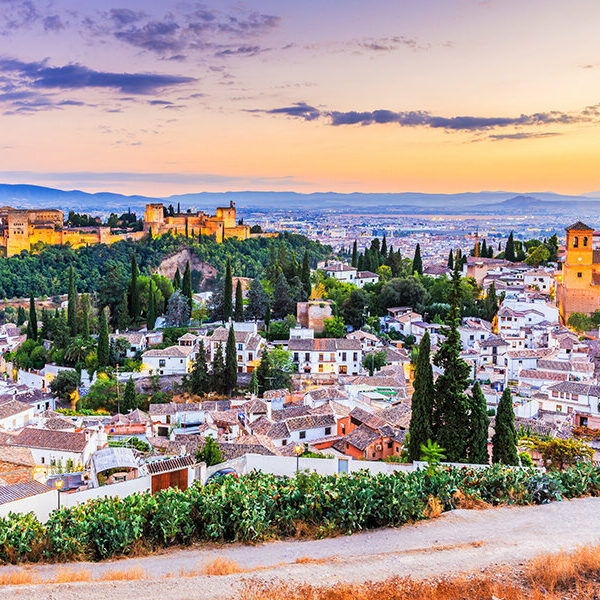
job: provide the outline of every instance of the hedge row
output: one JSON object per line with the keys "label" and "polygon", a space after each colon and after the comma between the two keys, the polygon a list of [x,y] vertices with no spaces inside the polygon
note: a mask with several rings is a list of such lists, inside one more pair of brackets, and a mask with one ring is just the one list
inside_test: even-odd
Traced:
{"label": "hedge row", "polygon": [[0,520],[0,561],[7,563],[40,561],[99,560],[136,551],[188,544],[196,541],[229,542],[258,542],[302,533],[318,537],[340,532],[347,533],[383,526],[397,526],[429,517],[432,497],[445,511],[464,505],[465,499],[492,504],[536,504],[587,495],[600,495],[600,469],[588,464],[553,473],[516,469],[497,465],[484,470],[443,468],[432,474],[420,471],[387,475],[371,475],[365,471],[348,475],[326,476],[300,474],[298,479],[255,473],[240,478],[224,477],[204,487],[196,485],[185,491],[174,489],[164,490],[155,495],[139,494],[122,499],[110,498],[97,499],[75,507],[55,510],[44,525],[32,514],[12,514]]}

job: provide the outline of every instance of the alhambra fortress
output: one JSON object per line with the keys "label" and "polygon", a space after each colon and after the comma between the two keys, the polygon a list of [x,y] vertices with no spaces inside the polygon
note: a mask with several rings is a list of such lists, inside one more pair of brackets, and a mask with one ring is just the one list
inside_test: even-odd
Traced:
{"label": "alhambra fortress", "polygon": [[237,222],[236,217],[236,209],[233,203],[226,207],[217,207],[215,216],[208,215],[201,211],[194,213],[190,212],[168,215],[160,202],[146,205],[143,231],[126,231],[112,232],[110,228],[101,226],[81,227],[69,227],[64,225],[63,211],[56,209],[17,209],[9,207],[0,207],[0,254],[7,257],[19,254],[24,250],[30,251],[37,243],[52,245],[69,244],[75,248],[98,243],[110,244],[122,240],[139,240],[147,235],[158,236],[169,232],[191,236],[205,235],[214,237],[219,243],[228,238],[246,239],[262,234],[250,234],[250,227]]}

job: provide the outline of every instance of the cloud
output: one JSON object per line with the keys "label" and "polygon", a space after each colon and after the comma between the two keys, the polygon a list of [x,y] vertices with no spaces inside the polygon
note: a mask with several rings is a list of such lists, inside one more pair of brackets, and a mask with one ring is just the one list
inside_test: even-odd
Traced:
{"label": "cloud", "polygon": [[45,31],[52,31],[57,32],[66,28],[62,21],[60,16],[56,15],[49,15],[43,19],[43,26]]}
{"label": "cloud", "polygon": [[52,89],[73,90],[87,88],[107,88],[130,94],[146,94],[187,83],[197,81],[193,78],[184,76],[150,73],[119,73],[104,71],[97,71],[77,63],[56,67],[47,67],[47,61],[35,62],[25,62],[14,59],[6,58],[0,60],[0,72],[11,75],[17,79],[22,86],[40,89]]}
{"label": "cloud", "polygon": [[254,44],[254,46],[250,46],[228,47],[221,50],[215,52],[215,56],[219,57],[238,56],[254,56],[261,53],[270,50]]}
{"label": "cloud", "polygon": [[163,54],[169,52],[180,52],[185,46],[184,40],[177,34],[180,28],[178,24],[172,21],[151,21],[140,27],[133,27],[125,31],[118,31],[113,34],[116,38],[129,44],[143,49]]}
{"label": "cloud", "polygon": [[126,8],[112,8],[108,14],[109,18],[113,21],[116,26],[126,26],[136,22],[145,17],[145,13],[141,11],[136,11]]}
{"label": "cloud", "polygon": [[514,117],[497,117],[459,116],[449,117],[433,115],[427,111],[395,111],[383,109],[371,111],[340,111],[322,110],[301,101],[292,105],[273,109],[254,109],[249,112],[288,116],[310,121],[317,119],[324,119],[332,126],[358,125],[367,126],[378,124],[395,124],[404,127],[423,127],[453,131],[471,131],[476,132],[508,127],[541,126],[552,124],[568,124],[595,121],[600,113],[600,106],[590,106],[577,113],[567,113],[559,111],[553,111],[519,115]]}
{"label": "cloud", "polygon": [[519,133],[505,134],[497,134],[489,135],[488,138],[494,140],[518,140],[536,138],[541,138],[552,137],[557,136],[562,134],[558,132],[517,132]]}
{"label": "cloud", "polygon": [[4,34],[8,34],[16,30],[30,27],[39,20],[41,16],[33,1],[29,0],[0,0],[0,33]]}

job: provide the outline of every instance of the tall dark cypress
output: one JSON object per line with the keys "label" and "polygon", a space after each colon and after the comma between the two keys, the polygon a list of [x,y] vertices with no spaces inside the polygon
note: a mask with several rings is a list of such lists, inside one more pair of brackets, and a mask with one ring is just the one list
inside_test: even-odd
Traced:
{"label": "tall dark cypress", "polygon": [[484,258],[487,257],[488,253],[487,242],[486,244],[486,239],[484,238],[481,244],[480,251],[480,256]]}
{"label": "tall dark cypress", "polygon": [[82,337],[87,340],[90,336],[89,317],[89,312],[90,308],[89,301],[89,295],[88,300],[82,303]]}
{"label": "tall dark cypress", "polygon": [[385,261],[387,257],[387,242],[385,234],[384,236],[381,245],[380,253],[382,257],[382,261]]}
{"label": "tall dark cypress", "polygon": [[225,276],[223,284],[223,319],[226,323],[233,315],[233,287],[231,267],[230,259],[228,259],[226,266]]}
{"label": "tall dark cypress", "polygon": [[200,341],[200,343],[194,364],[187,382],[187,390],[190,394],[198,396],[204,396],[209,390],[209,376],[205,349],[203,341]]}
{"label": "tall dark cypress", "polygon": [[454,260],[452,248],[449,253],[447,267],[448,265],[448,268],[453,270],[454,268]]}
{"label": "tall dark cypress", "polygon": [[509,388],[505,388],[498,405],[494,428],[495,433],[492,438],[493,453],[492,460],[493,463],[501,463],[507,465],[518,465],[517,436],[514,424],[514,412],[511,392]]}
{"label": "tall dark cypress", "polygon": [[227,394],[231,395],[232,391],[237,387],[237,371],[238,367],[237,358],[237,352],[234,328],[231,326],[229,330],[225,354],[225,390]]}
{"label": "tall dark cypress", "polygon": [[67,316],[68,324],[71,337],[75,337],[77,334],[77,295],[74,282],[74,273],[72,265],[69,266],[69,278],[68,299]]}
{"label": "tall dark cypress", "polygon": [[182,282],[182,294],[187,298],[190,309],[192,308],[192,296],[191,273],[190,264],[187,260]]}
{"label": "tall dark cypress", "polygon": [[128,297],[129,313],[130,319],[135,323],[139,317],[141,312],[141,306],[137,281],[138,281],[139,271],[135,253],[132,253],[131,258],[131,276],[129,286],[129,293]]}
{"label": "tall dark cypress", "polygon": [[100,313],[99,322],[99,331],[97,347],[97,355],[98,367],[100,368],[108,366],[110,354],[109,347],[109,337],[108,326],[105,309],[103,308]]}
{"label": "tall dark cypress", "polygon": [[512,230],[505,246],[504,257],[505,259],[514,263],[516,259],[515,250],[514,236]]}
{"label": "tall dark cypress", "polygon": [[420,245],[421,244],[417,243],[413,259],[412,266],[412,272],[421,275],[423,274],[423,267],[421,255]]}
{"label": "tall dark cypress", "polygon": [[311,271],[309,261],[308,253],[309,252],[305,251],[303,259],[301,275],[301,280],[303,288],[304,294],[304,299],[308,300],[310,297],[312,289],[311,278]]}
{"label": "tall dark cypress", "polygon": [[355,267],[355,269],[358,265],[358,258],[357,241],[355,240],[353,244],[352,255],[351,266]]}
{"label": "tall dark cypress", "polygon": [[147,300],[147,329],[151,331],[154,327],[156,320],[155,292],[154,287],[154,283],[151,279],[149,282]]}
{"label": "tall dark cypress", "polygon": [[419,346],[415,370],[414,391],[412,398],[412,408],[409,432],[408,453],[411,461],[420,460],[421,456],[421,444],[426,444],[428,439],[432,439],[433,435],[431,419],[433,407],[434,385],[432,366],[430,360],[430,335],[426,332]]}
{"label": "tall dark cypress", "polygon": [[469,383],[470,369],[466,362],[459,356],[462,349],[458,328],[460,324],[460,271],[456,263],[452,279],[452,285],[450,297],[451,303],[450,313],[447,321],[448,325],[444,330],[445,338],[435,356],[433,363],[444,371],[436,380],[434,401],[433,430],[435,441],[446,450],[447,459],[451,462],[464,462],[467,458],[467,445],[469,434],[469,421],[468,416],[469,408],[468,399],[465,393]]}
{"label": "tall dark cypress", "polygon": [[211,376],[211,389],[218,393],[223,393],[226,391],[225,382],[225,366],[222,343],[219,344],[213,358]]}
{"label": "tall dark cypress", "polygon": [[28,331],[28,339],[32,339],[37,342],[38,336],[38,330],[37,317],[34,298],[32,292],[30,295],[29,316],[27,333]]}
{"label": "tall dark cypress", "polygon": [[468,461],[473,464],[489,464],[488,441],[488,433],[490,420],[487,411],[486,401],[478,381],[473,386],[469,400],[470,407],[469,422],[469,430]]}
{"label": "tall dark cypress", "polygon": [[174,291],[181,288],[181,277],[180,272],[178,267],[177,267],[173,280],[173,285]]}
{"label": "tall dark cypress", "polygon": [[243,296],[241,282],[238,278],[236,286],[236,292],[235,309],[234,320],[237,322],[244,322],[244,313]]}

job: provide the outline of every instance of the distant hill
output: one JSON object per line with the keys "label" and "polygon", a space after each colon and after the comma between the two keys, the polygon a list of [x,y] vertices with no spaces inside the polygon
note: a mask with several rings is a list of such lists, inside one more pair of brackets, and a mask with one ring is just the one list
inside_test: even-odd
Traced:
{"label": "distant hill", "polygon": [[461,214],[577,214],[581,216],[596,215],[600,206],[600,197],[562,195],[549,192],[521,195],[503,191],[485,191],[474,193],[442,194],[430,194],[414,192],[396,193],[348,193],[323,192],[306,194],[293,192],[259,191],[227,192],[218,193],[204,192],[175,195],[164,197],[130,196],[111,192],[91,193],[78,190],[65,190],[33,185],[0,184],[0,206],[8,205],[18,208],[56,208],[101,214],[113,212],[123,212],[130,208],[139,214],[148,202],[161,202],[176,206],[178,202],[185,208],[213,211],[216,206],[229,204],[233,200],[241,210],[329,210],[371,213],[442,214],[456,213]]}

